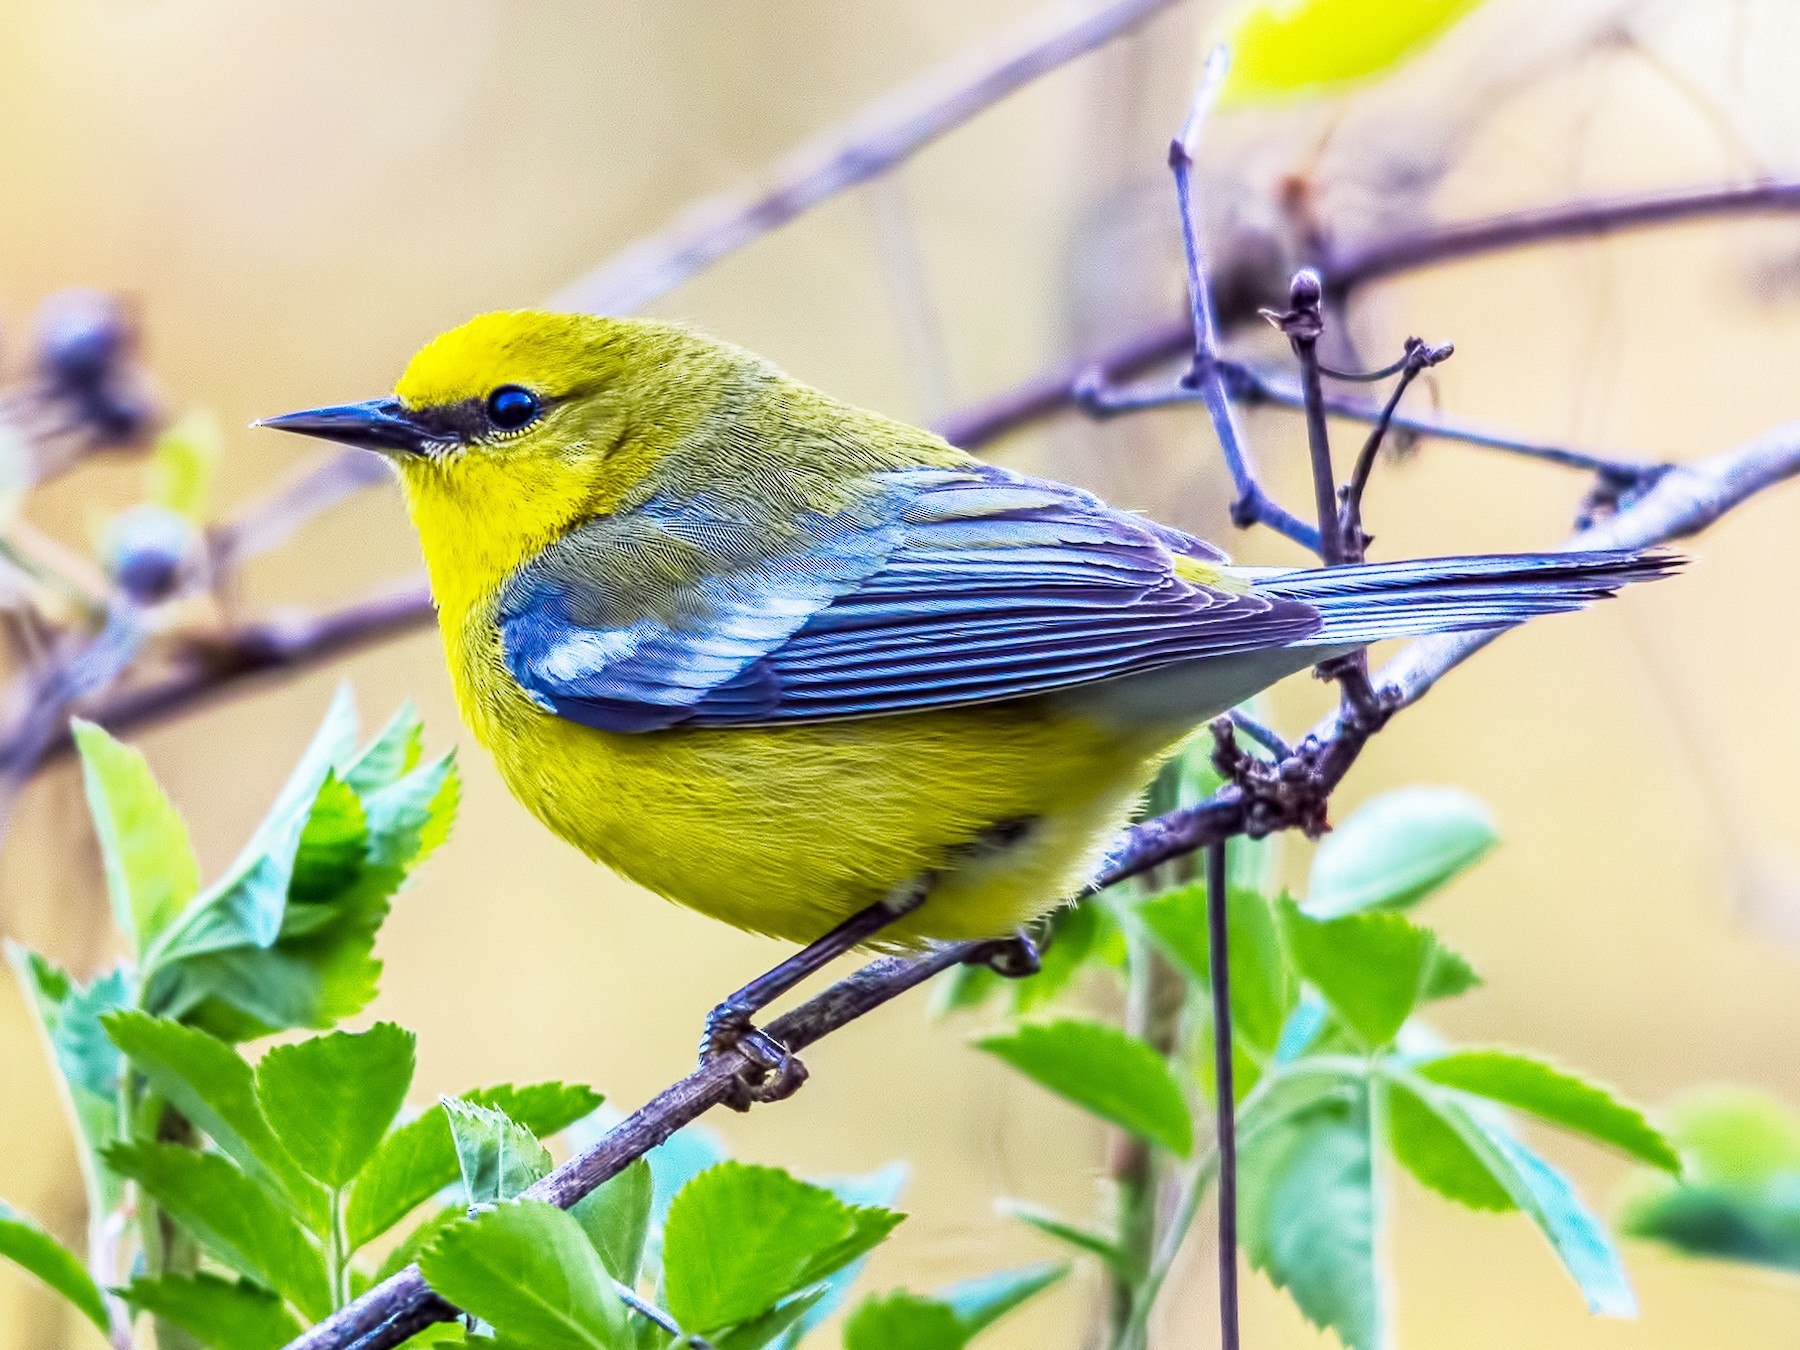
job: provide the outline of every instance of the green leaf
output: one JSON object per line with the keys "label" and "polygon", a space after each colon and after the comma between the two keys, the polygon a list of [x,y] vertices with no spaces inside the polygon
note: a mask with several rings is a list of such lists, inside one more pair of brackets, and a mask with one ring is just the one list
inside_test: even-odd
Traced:
{"label": "green leaf", "polygon": [[1007,1199],[999,1202],[998,1208],[1002,1214],[1022,1222],[1053,1239],[1098,1258],[1110,1268],[1120,1268],[1124,1258],[1120,1250],[1109,1236],[1097,1230],[1074,1223],[1046,1209],[1020,1201]]}
{"label": "green leaf", "polygon": [[1382,907],[1404,908],[1414,905],[1488,854],[1499,839],[1492,817],[1479,800],[1461,790],[1419,786],[1389,792],[1365,804],[1323,839],[1315,852],[1304,909],[1318,917],[1327,918]]}
{"label": "green leaf", "polygon": [[298,844],[280,936],[290,938],[312,932],[328,923],[334,912],[332,902],[341,892],[355,884],[364,871],[369,832],[361,800],[350,785],[333,774],[327,776],[311,806]]}
{"label": "green leaf", "polygon": [[1246,1137],[1240,1167],[1240,1232],[1250,1263],[1288,1293],[1307,1320],[1334,1333],[1349,1350],[1377,1350],[1386,1343],[1385,1297],[1376,1253],[1379,1205],[1375,1188],[1369,1103],[1365,1084],[1351,1096],[1320,1098],[1311,1108],[1286,1116]]}
{"label": "green leaf", "polygon": [[1233,55],[1233,63],[1220,98],[1225,108],[1273,102],[1326,92],[1385,73],[1439,38],[1480,0],[1394,0],[1373,4],[1366,0],[1259,0],[1240,12],[1224,40]]}
{"label": "green leaf", "polygon": [[[459,1179],[458,1157],[443,1105],[435,1104],[417,1118],[392,1131],[378,1147],[355,1182],[346,1209],[346,1229],[351,1247],[357,1249]],[[596,1110],[603,1098],[587,1086],[547,1082],[516,1087],[505,1085],[464,1094],[464,1100],[498,1109],[539,1138],[548,1138]]]}
{"label": "green leaf", "polygon": [[[1231,1000],[1234,1036],[1264,1062],[1276,1047],[1286,1020],[1298,999],[1298,989],[1287,960],[1276,919],[1268,901],[1254,891],[1233,887],[1226,892],[1227,937],[1231,956]],[[1174,960],[1204,987],[1210,987],[1210,948],[1205,885],[1197,884],[1170,890],[1141,904],[1137,911]]]}
{"label": "green leaf", "polygon": [[159,434],[152,452],[149,468],[151,502],[196,524],[206,523],[216,467],[223,451],[223,440],[216,419],[205,411],[188,413]]}
{"label": "green leaf", "polygon": [[137,953],[144,950],[200,890],[200,870],[184,823],[161,789],[142,753],[117,741],[96,724],[75,718],[70,726],[81,761],[86,796],[98,841],[116,923]]}
{"label": "green leaf", "polygon": [[1420,999],[1443,949],[1435,934],[1392,911],[1372,911],[1328,919],[1313,918],[1288,899],[1281,906],[1290,954],[1303,977],[1316,987],[1342,1019],[1372,1049],[1390,1044]]}
{"label": "green leaf", "polygon": [[448,1300],[492,1325],[499,1336],[525,1345],[622,1350],[633,1344],[626,1313],[596,1252],[573,1217],[555,1207],[536,1201],[507,1201],[446,1228],[420,1257],[420,1269],[430,1285]]}
{"label": "green leaf", "polygon": [[332,1307],[323,1258],[295,1217],[276,1203],[271,1194],[222,1155],[201,1153],[175,1144],[136,1141],[111,1145],[105,1152],[106,1161],[119,1173],[134,1180],[220,1261],[281,1293],[309,1318],[322,1319]]}
{"label": "green leaf", "polygon": [[1533,1057],[1504,1050],[1462,1050],[1416,1064],[1415,1072],[1424,1079],[1523,1110],[1543,1120],[1612,1147],[1653,1166],[1678,1174],[1681,1161],[1671,1144],[1636,1109],[1620,1101],[1606,1089]]}
{"label": "green leaf", "polygon": [[961,1350],[972,1334],[953,1310],[942,1302],[902,1291],[865,1299],[850,1315],[844,1327],[843,1344],[846,1350]]}
{"label": "green leaf", "polygon": [[303,1327],[277,1296],[254,1285],[202,1272],[193,1276],[173,1275],[136,1279],[121,1292],[131,1308],[182,1328],[215,1350],[279,1350],[302,1334]]}
{"label": "green leaf", "polygon": [[790,1298],[764,1314],[729,1329],[709,1340],[714,1350],[759,1350],[763,1347],[779,1343],[785,1348],[795,1343],[813,1321],[828,1293],[827,1287],[819,1287]]}
{"label": "green leaf", "polygon": [[410,699],[403,703],[388,723],[345,769],[344,779],[359,796],[365,796],[392,783],[417,767],[424,755],[423,724],[415,706]]}
{"label": "green leaf", "polygon": [[664,1285],[669,1308],[683,1328],[702,1334],[759,1316],[793,1293],[820,1280],[867,1252],[884,1239],[903,1216],[887,1209],[847,1205],[823,1187],[805,1183],[776,1168],[724,1162],[703,1171],[680,1190],[670,1208],[663,1240]]}
{"label": "green leaf", "polygon": [[77,1257],[25,1215],[0,1202],[0,1255],[35,1277],[70,1303],[93,1323],[104,1335],[109,1333],[108,1315],[102,1292]]}
{"label": "green leaf", "polygon": [[1497,1117],[1469,1114],[1474,1131],[1464,1131],[1464,1140],[1477,1152],[1517,1205],[1536,1224],[1581,1290],[1591,1311],[1602,1316],[1631,1317],[1637,1306],[1622,1261],[1604,1226],[1587,1208],[1566,1178],[1518,1140]]}
{"label": "green leaf", "polygon": [[1431,1001],[1459,996],[1481,986],[1483,982],[1481,977],[1464,957],[1439,943],[1425,978],[1420,1002]]}
{"label": "green leaf", "polygon": [[198,1030],[135,1011],[123,1011],[104,1018],[105,1031],[152,1087],[243,1169],[286,1192],[315,1226],[326,1217],[326,1198],[315,1183],[302,1172],[272,1130],[256,1097],[256,1074],[249,1064],[230,1046]]}
{"label": "green leaf", "polygon": [[976,1040],[977,1047],[998,1056],[1045,1087],[1104,1120],[1157,1143],[1183,1158],[1190,1154],[1193,1144],[1193,1121],[1180,1086],[1167,1064],[1144,1042],[1115,1027],[1099,1022],[1071,1018],[1027,1025]]}
{"label": "green leaf", "polygon": [[1476,1127],[1463,1106],[1446,1094],[1418,1090],[1398,1077],[1388,1083],[1384,1115],[1390,1147],[1398,1161],[1422,1184],[1450,1199],[1480,1211],[1504,1212],[1517,1208],[1510,1195],[1481,1157],[1465,1141],[1465,1136]]}
{"label": "green leaf", "polygon": [[975,1335],[1064,1278],[1070,1269],[1066,1264],[1045,1262],[964,1280],[936,1291],[933,1298],[950,1307],[968,1334]]}
{"label": "green leaf", "polygon": [[648,1161],[640,1157],[577,1203],[571,1211],[588,1235],[612,1277],[627,1286],[635,1286],[649,1232],[654,1186]]}
{"label": "green leaf", "polygon": [[420,1253],[433,1242],[444,1229],[466,1218],[469,1211],[467,1205],[458,1203],[444,1206],[430,1213],[416,1224],[383,1258],[374,1277],[378,1283],[399,1272],[417,1260]]}
{"label": "green leaf", "polygon": [[34,1018],[52,1064],[56,1067],[66,1109],[83,1145],[78,1154],[89,1188],[109,1211],[119,1202],[118,1181],[98,1161],[101,1149],[119,1136],[118,1095],[122,1058],[104,1031],[102,1018],[130,1004],[129,979],[119,968],[83,986],[41,955],[9,942],[6,954],[29,998]]}
{"label": "green leaf", "polygon": [[1686,1175],[1696,1181],[1754,1189],[1786,1175],[1800,1173],[1800,1120],[1780,1103],[1764,1094],[1742,1088],[1714,1087],[1692,1093],[1670,1109],[1671,1129],[1687,1162]]}
{"label": "green leaf", "polygon": [[415,1036],[392,1023],[378,1023],[363,1033],[336,1032],[273,1048],[263,1058],[256,1071],[257,1096],[264,1113],[287,1152],[307,1174],[330,1188],[348,1185],[372,1155],[401,1108],[414,1073]]}
{"label": "green leaf", "polygon": [[469,1204],[480,1205],[513,1198],[549,1172],[553,1165],[549,1153],[531,1132],[509,1118],[503,1111],[461,1099],[443,1098],[440,1103],[447,1116]]}

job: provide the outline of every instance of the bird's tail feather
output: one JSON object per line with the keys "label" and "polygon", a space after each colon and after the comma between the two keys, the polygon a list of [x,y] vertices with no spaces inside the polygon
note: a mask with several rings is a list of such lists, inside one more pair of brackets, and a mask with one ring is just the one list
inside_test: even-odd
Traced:
{"label": "bird's tail feather", "polygon": [[1680,567],[1684,559],[1671,552],[1596,551],[1431,558],[1304,570],[1260,570],[1253,583],[1257,590],[1307,603],[1319,609],[1323,627],[1306,645],[1360,645],[1386,639],[1508,626],[1539,615],[1574,610],[1615,593],[1622,585],[1664,577]]}

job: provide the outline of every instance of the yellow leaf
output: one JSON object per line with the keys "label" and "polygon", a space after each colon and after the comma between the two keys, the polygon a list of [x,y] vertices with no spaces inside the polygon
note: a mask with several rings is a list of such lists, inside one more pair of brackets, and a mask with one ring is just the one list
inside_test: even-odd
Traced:
{"label": "yellow leaf", "polygon": [[195,412],[187,415],[163,432],[156,443],[150,465],[150,497],[153,502],[197,524],[205,522],[215,469],[222,449],[222,437],[216,420],[206,412]]}
{"label": "yellow leaf", "polygon": [[1241,106],[1303,97],[1383,74],[1442,35],[1481,0],[1257,0],[1239,12],[1224,39],[1232,54],[1232,65],[1221,95],[1221,106]]}

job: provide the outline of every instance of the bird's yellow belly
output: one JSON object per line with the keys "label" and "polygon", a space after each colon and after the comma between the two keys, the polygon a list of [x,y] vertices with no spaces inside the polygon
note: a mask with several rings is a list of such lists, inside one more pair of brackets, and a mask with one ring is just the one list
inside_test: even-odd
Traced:
{"label": "bird's yellow belly", "polygon": [[561,837],[632,880],[672,900],[741,928],[803,943],[920,876],[934,877],[926,904],[884,934],[883,941],[999,936],[1064,902],[1084,886],[1178,734],[1127,733],[1044,700],[776,729],[691,729],[628,735],[599,731],[549,715],[531,704],[499,670],[478,673],[464,664],[460,690],[465,714],[515,795]]}

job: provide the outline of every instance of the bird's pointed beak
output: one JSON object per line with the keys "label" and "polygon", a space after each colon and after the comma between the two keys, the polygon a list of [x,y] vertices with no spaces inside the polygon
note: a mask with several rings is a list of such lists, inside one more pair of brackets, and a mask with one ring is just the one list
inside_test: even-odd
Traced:
{"label": "bird's pointed beak", "polygon": [[259,420],[254,425],[322,438],[373,451],[391,457],[425,454],[445,443],[446,437],[421,423],[398,400],[390,397],[351,404],[300,411]]}

